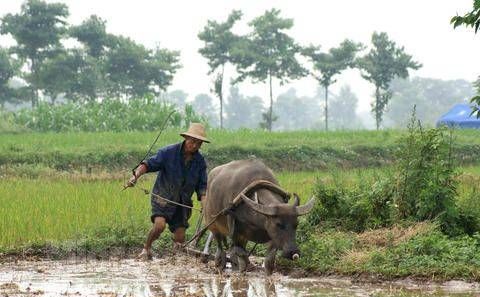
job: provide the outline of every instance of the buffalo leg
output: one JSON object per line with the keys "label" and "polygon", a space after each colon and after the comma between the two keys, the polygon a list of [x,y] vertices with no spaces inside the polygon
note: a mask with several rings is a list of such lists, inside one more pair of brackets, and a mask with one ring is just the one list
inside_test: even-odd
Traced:
{"label": "buffalo leg", "polygon": [[265,258],[265,271],[267,275],[271,275],[272,274],[275,267],[275,259],[277,250],[273,245],[272,243],[269,243],[267,250],[267,254]]}
{"label": "buffalo leg", "polygon": [[208,255],[209,254],[209,250],[211,242],[213,238],[213,233],[211,232],[209,232],[208,237],[205,244],[203,251],[203,255],[204,254]]}
{"label": "buffalo leg", "polygon": [[240,272],[244,272],[247,268],[249,263],[248,257],[248,253],[245,248],[247,243],[245,240],[241,240],[237,238],[236,239],[234,235],[233,242],[232,254],[237,257],[238,264],[238,268]]}
{"label": "buffalo leg", "polygon": [[215,256],[215,265],[218,269],[222,270],[225,268],[227,260],[226,257],[226,253],[224,250],[222,245],[225,240],[225,239],[221,234],[217,233],[215,234],[214,234],[217,244],[217,250]]}

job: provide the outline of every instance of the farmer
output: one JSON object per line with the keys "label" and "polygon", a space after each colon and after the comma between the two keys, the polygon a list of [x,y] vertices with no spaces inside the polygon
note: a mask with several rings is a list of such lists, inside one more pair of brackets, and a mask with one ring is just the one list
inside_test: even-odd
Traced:
{"label": "farmer", "polygon": [[162,203],[163,201],[156,198],[155,194],[172,201],[187,205],[192,206],[192,195],[195,190],[197,197],[203,206],[206,198],[207,176],[206,163],[199,150],[203,142],[210,143],[206,136],[205,129],[203,125],[199,123],[192,123],[187,132],[179,134],[184,137],[184,141],[176,144],[169,145],[160,149],[157,154],[141,162],[139,166],[135,168],[134,173],[125,186],[130,187],[134,186],[139,177],[145,173],[159,171],[152,192],[151,203],[152,209],[151,220],[153,224],[152,228],[148,235],[146,242],[142,251],[139,255],[139,258],[146,259],[152,259],[152,244],[160,235],[164,230],[167,223],[173,235],[174,244],[180,244],[184,242],[185,238],[185,230],[189,227],[188,220],[191,215],[191,209],[169,203]]}

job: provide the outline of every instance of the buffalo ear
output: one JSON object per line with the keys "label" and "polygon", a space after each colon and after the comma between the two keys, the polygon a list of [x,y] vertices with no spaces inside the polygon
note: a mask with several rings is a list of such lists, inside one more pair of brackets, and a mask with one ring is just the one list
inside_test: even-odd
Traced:
{"label": "buffalo ear", "polygon": [[300,204],[300,200],[299,196],[295,193],[293,193],[294,199],[293,207],[294,205],[294,207],[298,207]]}
{"label": "buffalo ear", "polygon": [[315,198],[313,195],[312,197],[306,204],[301,206],[298,206],[294,209],[296,209],[296,214],[299,216],[304,215],[308,213],[313,209],[315,202]]}

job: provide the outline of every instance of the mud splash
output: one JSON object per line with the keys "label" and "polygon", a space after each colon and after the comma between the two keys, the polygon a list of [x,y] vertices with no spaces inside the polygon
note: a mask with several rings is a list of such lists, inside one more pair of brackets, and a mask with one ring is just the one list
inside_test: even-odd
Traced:
{"label": "mud splash", "polygon": [[150,296],[206,296],[210,297],[229,296],[263,297],[272,296],[480,296],[480,285],[456,281],[452,281],[441,284],[435,283],[418,283],[406,280],[372,285],[356,283],[347,278],[293,278],[276,273],[266,279],[258,261],[256,264],[258,268],[244,275],[228,270],[222,274],[217,273],[211,263],[205,264],[197,259],[182,255],[172,257],[156,259],[146,262],[128,259],[109,261],[100,261],[80,259],[73,259],[58,261],[22,261],[2,263],[0,270],[0,296]]}

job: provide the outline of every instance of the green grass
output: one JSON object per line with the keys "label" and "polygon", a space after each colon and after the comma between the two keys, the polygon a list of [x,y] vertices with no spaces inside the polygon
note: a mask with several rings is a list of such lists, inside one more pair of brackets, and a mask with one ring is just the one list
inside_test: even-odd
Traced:
{"label": "green grass", "polygon": [[[307,146],[319,147],[380,146],[394,145],[396,140],[405,132],[401,130],[361,131],[333,131],[329,132],[317,131],[269,132],[258,130],[239,130],[235,131],[221,130],[208,131],[208,136],[212,143],[204,145],[204,149],[235,146],[236,147],[253,147],[257,148],[274,147]],[[69,152],[88,151],[99,148],[112,149],[118,148],[127,149],[146,149],[155,138],[158,132],[127,132],[123,133],[109,132],[101,132],[89,133],[85,132],[67,133],[0,133],[0,151],[16,150],[20,152],[25,151],[59,151]],[[466,144],[480,144],[477,130],[456,130],[455,135],[457,143]],[[181,138],[177,135],[184,130],[171,129],[164,132],[158,141],[157,146],[178,142]]]}
{"label": "green grass", "polygon": [[44,179],[33,180],[17,179],[9,179],[1,181],[0,200],[0,216],[1,220],[0,229],[1,238],[0,248],[7,249],[35,244],[41,244],[50,241],[55,242],[78,238],[92,233],[94,230],[109,226],[133,226],[143,224],[146,220],[139,215],[147,211],[147,201],[137,196],[132,192],[126,192],[120,193],[118,181],[87,182],[77,182],[65,179],[54,180]]}
{"label": "green grass", "polygon": [[[362,233],[344,232],[336,230],[329,230],[309,236],[301,242],[300,248],[304,255],[295,265],[311,272],[319,274],[372,275],[377,279],[392,279],[410,276],[436,281],[449,279],[480,280],[480,239],[478,235],[472,237],[466,236],[451,238],[441,233],[436,225],[429,223],[423,223],[406,227],[396,226],[394,228],[369,231]],[[282,266],[290,267],[291,263],[284,260],[279,260]]]}
{"label": "green grass", "polygon": [[[148,229],[150,225],[149,217],[150,211],[149,197],[144,194],[137,188],[141,187],[150,189],[153,183],[154,175],[150,174],[142,178],[139,182],[138,187],[121,191],[124,180],[115,176],[64,175],[53,175],[49,171],[47,175],[40,175],[35,178],[13,177],[7,177],[0,180],[0,235],[0,251],[33,244],[41,244],[49,241],[58,242],[95,234],[98,229],[124,226],[131,226],[133,231],[139,228]],[[353,183],[373,178],[377,175],[385,173],[388,168],[343,171],[343,170],[308,172],[277,172],[276,175],[282,187],[288,191],[298,193],[303,202],[311,198],[314,182],[318,178],[330,183],[335,183],[341,180],[345,183]],[[471,185],[465,184],[478,182],[478,177],[472,181],[468,174],[466,179],[462,182],[460,192],[462,197],[471,192]],[[480,172],[480,167],[467,167],[464,172]],[[197,220],[197,214],[194,210],[191,222],[192,227]],[[470,200],[461,200],[465,203],[477,203]]]}
{"label": "green grass", "polygon": [[[153,183],[154,175],[150,175],[140,180],[137,187],[121,191],[124,182],[120,179],[85,180],[73,176],[41,177],[36,179],[14,178],[8,178],[0,180],[0,233],[0,251],[17,249],[25,246],[46,244],[78,239],[97,234],[99,230],[124,228],[134,231],[146,232],[150,225],[150,198],[141,192],[140,187],[150,189]],[[284,188],[289,191],[298,193],[305,201],[310,194],[313,178],[311,173],[301,173],[297,174],[283,173],[278,175],[280,182]],[[198,212],[193,211],[190,232],[192,232],[198,217]],[[139,235],[142,239],[147,233]],[[196,206],[197,201],[193,199]]]}
{"label": "green grass", "polygon": [[[397,130],[375,131],[344,131],[330,132],[312,131],[278,132],[253,131],[249,130],[227,131],[214,130],[208,132],[212,143],[203,145],[202,150],[210,168],[235,159],[241,159],[255,156],[263,160],[271,167],[278,170],[311,171],[333,167],[344,168],[359,168],[385,166],[393,162],[398,140],[405,132]],[[98,133],[36,133],[0,134],[0,176],[6,167],[22,165],[50,167],[55,170],[73,171],[92,168],[113,169],[127,169],[133,167],[145,155],[157,132],[132,132],[124,133],[100,132]],[[477,136],[478,131],[457,131],[455,144],[457,157],[462,164],[473,164],[478,163],[476,155],[480,147],[480,140]],[[161,146],[180,141],[179,130],[168,130],[162,135],[153,149],[152,154]]]}

